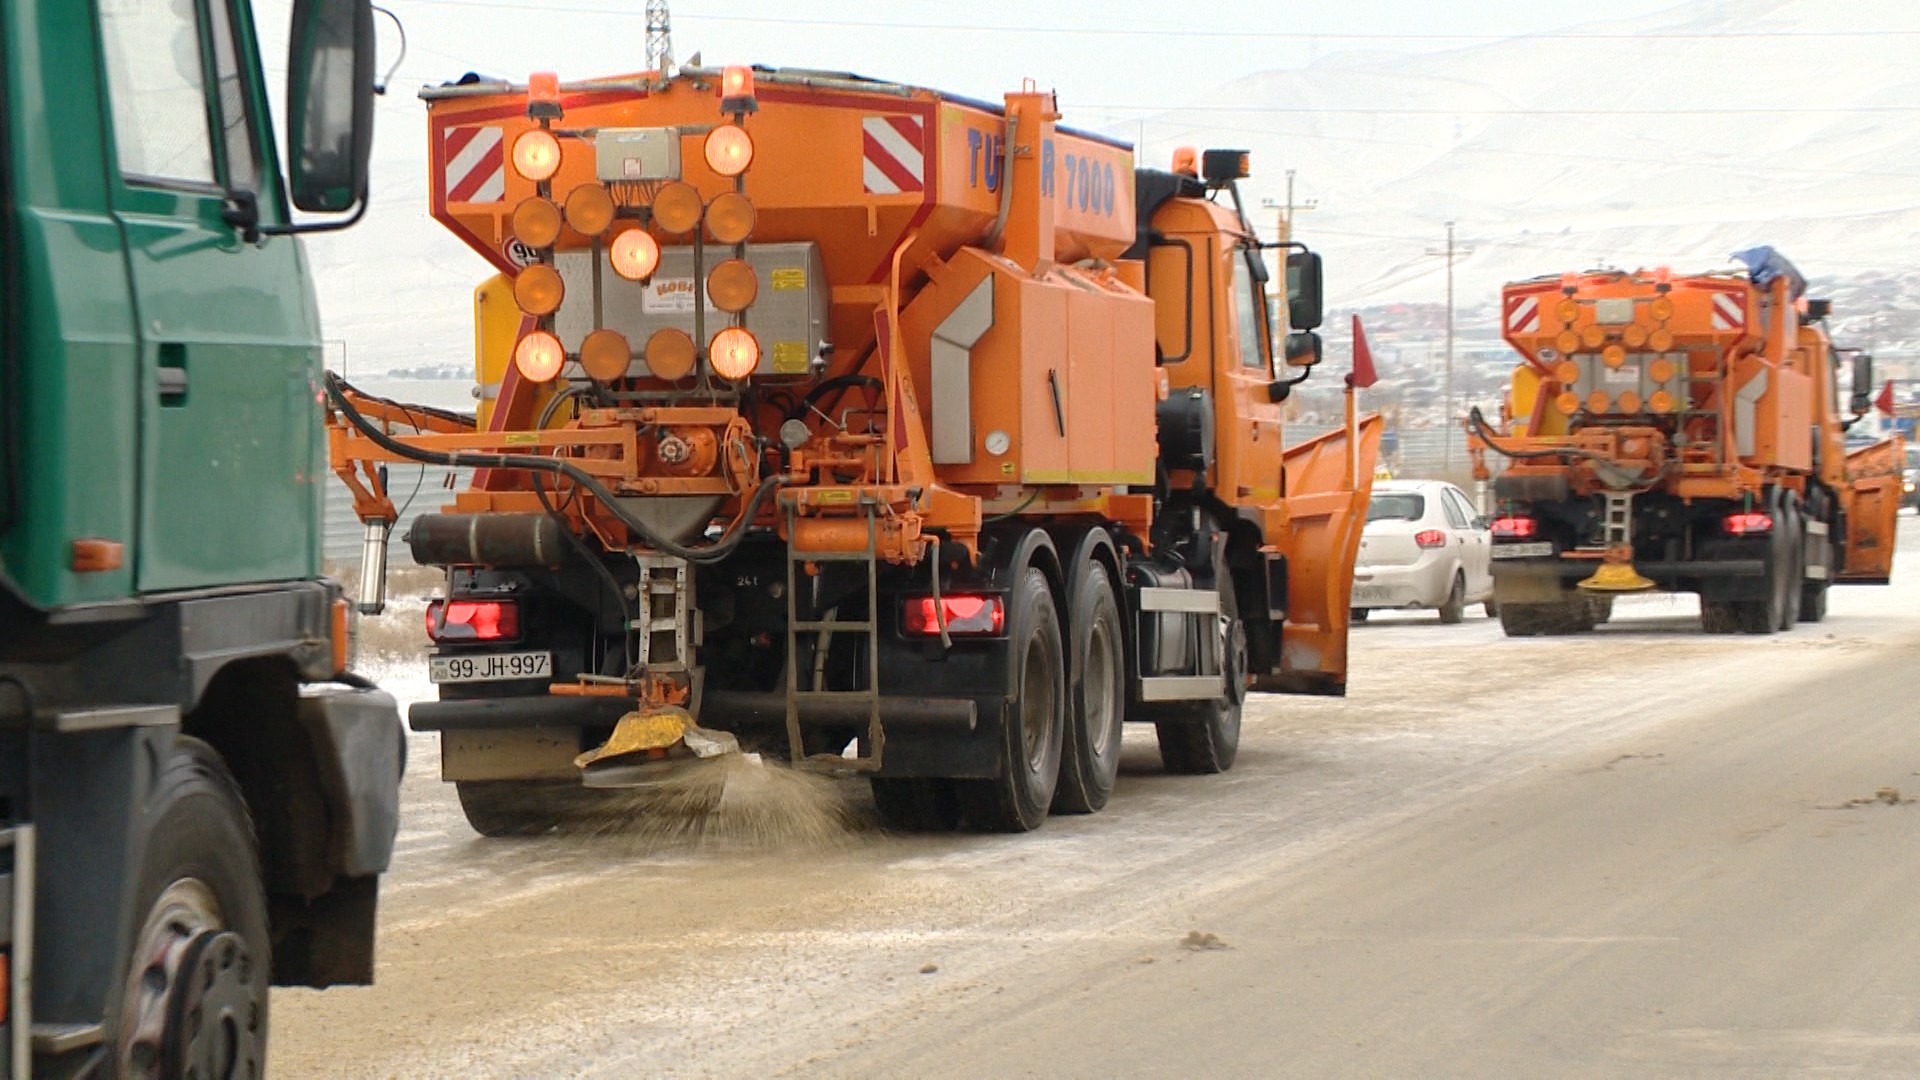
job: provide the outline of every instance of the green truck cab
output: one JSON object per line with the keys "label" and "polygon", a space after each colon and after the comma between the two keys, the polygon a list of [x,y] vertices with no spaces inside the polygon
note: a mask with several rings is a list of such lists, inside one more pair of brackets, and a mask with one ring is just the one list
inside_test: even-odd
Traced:
{"label": "green truck cab", "polygon": [[[405,742],[393,699],[346,671],[345,600],[320,571],[322,492],[321,338],[315,292],[297,232],[351,223],[365,204],[373,88],[373,24],[367,0],[295,0],[288,66],[288,172],[282,177],[248,0],[0,0],[0,1076],[247,1076],[264,1070],[268,984],[321,986],[371,981],[377,882],[392,853]],[[296,223],[294,209],[347,217]]]}

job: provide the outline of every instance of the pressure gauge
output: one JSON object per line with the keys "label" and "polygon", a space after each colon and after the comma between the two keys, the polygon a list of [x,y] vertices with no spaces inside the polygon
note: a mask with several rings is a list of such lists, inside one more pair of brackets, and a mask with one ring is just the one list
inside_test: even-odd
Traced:
{"label": "pressure gauge", "polygon": [[1010,449],[1010,436],[1003,430],[992,430],[985,436],[984,445],[988,453],[997,456],[1003,455]]}

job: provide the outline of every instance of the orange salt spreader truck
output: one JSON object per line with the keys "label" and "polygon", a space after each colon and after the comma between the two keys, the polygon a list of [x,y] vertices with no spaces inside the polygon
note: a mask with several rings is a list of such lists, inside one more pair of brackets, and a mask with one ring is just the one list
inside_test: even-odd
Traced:
{"label": "orange salt spreader truck", "polygon": [[584,82],[479,83],[427,89],[436,217],[500,271],[477,290],[479,414],[472,420],[371,399],[336,381],[330,394],[331,450],[368,527],[366,608],[377,608],[386,532],[395,518],[379,465],[416,460],[473,467],[471,484],[407,536],[415,561],[448,568],[448,595],[428,612],[439,700],[414,705],[412,726],[442,733],[442,769],[481,834],[538,832],[617,787],[652,782],[692,759],[748,749],[807,766],[867,772],[882,815],[901,828],[1028,831],[1052,811],[1097,811],[1115,783],[1123,719],[1153,722],[1169,770],[1210,774],[1232,766],[1248,690],[1340,694],[1345,688],[1348,593],[1379,433],[1374,419],[1283,449],[1279,403],[1320,357],[1319,257],[1289,248],[1291,334],[1270,323],[1262,248],[1239,204],[1244,152],[1183,153],[1174,171],[1135,170],[1129,146],[1057,126],[1054,96],[1027,88],[998,106],[836,73],[730,68]]}
{"label": "orange salt spreader truck", "polygon": [[[1489,480],[1488,451],[1506,457],[1506,469],[1491,481],[1498,506],[1492,526],[1496,603],[1507,635],[1576,632],[1608,617],[1614,594],[1658,588],[1699,593],[1707,632],[1769,633],[1825,618],[1828,588],[1835,583],[1885,584],[1890,576],[1902,477],[1898,438],[1850,449],[1846,430],[1867,410],[1872,357],[1832,345],[1825,325],[1830,303],[1805,297],[1805,279],[1782,255],[1765,246],[1736,253],[1746,272],[1677,275],[1666,270],[1570,274],[1510,284],[1503,291],[1504,338],[1521,353],[1499,431],[1474,410],[1466,422],[1477,477]],[[1838,367],[1852,355],[1851,400],[1842,406]]]}

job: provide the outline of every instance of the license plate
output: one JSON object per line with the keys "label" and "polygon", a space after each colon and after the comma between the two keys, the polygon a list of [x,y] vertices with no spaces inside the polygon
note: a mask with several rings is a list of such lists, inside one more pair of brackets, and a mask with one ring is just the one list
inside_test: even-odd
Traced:
{"label": "license plate", "polygon": [[1383,586],[1360,586],[1354,588],[1352,592],[1352,600],[1358,602],[1379,601],[1388,599],[1390,595],[1390,589]]}
{"label": "license plate", "polygon": [[433,656],[429,658],[430,680],[434,683],[464,683],[551,678],[551,652],[537,652],[495,653],[453,656]]}
{"label": "license plate", "polygon": [[1496,544],[1491,551],[1492,558],[1503,559],[1552,556],[1554,552],[1552,542],[1531,542],[1514,544]]}

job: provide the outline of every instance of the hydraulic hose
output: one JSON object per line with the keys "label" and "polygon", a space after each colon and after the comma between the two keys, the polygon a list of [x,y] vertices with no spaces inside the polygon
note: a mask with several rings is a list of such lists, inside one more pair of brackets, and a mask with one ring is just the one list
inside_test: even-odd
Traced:
{"label": "hydraulic hose", "polygon": [[412,447],[391,437],[367,420],[344,395],[344,380],[334,373],[326,372],[326,389],[331,402],[357,431],[385,451],[413,461],[447,467],[500,469],[547,473],[563,476],[595,496],[602,506],[649,547],[666,554],[700,564],[722,560],[739,546],[766,499],[786,482],[782,477],[763,480],[756,488],[739,515],[717,541],[696,547],[684,546],[661,535],[622,504],[617,494],[565,458],[472,451],[437,452]]}
{"label": "hydraulic hose", "polygon": [[[1503,447],[1494,440],[1500,437],[1485,420],[1478,405],[1469,409],[1468,420],[1474,431],[1494,451],[1514,460],[1532,460],[1550,458],[1578,458],[1591,461],[1603,480],[1613,483],[1608,477],[1610,473],[1613,477],[1629,476],[1612,461],[1603,455],[1572,447],[1537,450],[1517,450]],[[1663,462],[1662,468],[1639,489],[1645,490],[1665,475],[1667,467]],[[1619,487],[1630,486],[1622,482]]]}

